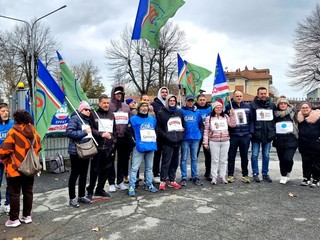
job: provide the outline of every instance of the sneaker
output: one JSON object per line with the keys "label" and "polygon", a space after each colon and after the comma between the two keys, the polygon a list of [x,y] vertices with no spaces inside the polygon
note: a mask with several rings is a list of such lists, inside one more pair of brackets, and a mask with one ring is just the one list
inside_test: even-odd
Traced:
{"label": "sneaker", "polygon": [[166,188],[166,182],[165,181],[161,181],[159,186],[159,190],[165,190]]}
{"label": "sneaker", "polygon": [[117,186],[115,187],[121,190],[127,190],[128,189],[127,185],[126,185],[122,182],[119,184],[114,185]]}
{"label": "sneaker", "polygon": [[211,182],[212,180],[212,175],[211,174],[207,174],[207,172],[204,176],[207,180]]}
{"label": "sneaker", "polygon": [[304,178],[300,185],[303,186],[307,186],[311,183],[310,179]]}
{"label": "sneaker", "polygon": [[287,173],[287,183],[290,179],[290,173]]}
{"label": "sneaker", "polygon": [[288,181],[288,177],[286,176],[282,176],[280,180],[280,184],[286,184]]}
{"label": "sneaker", "polygon": [[91,201],[93,198],[93,194],[87,194],[86,198],[90,199]]}
{"label": "sneaker", "polygon": [[8,215],[10,211],[10,205],[8,204],[9,205],[4,205],[4,212]]}
{"label": "sneaker", "polygon": [[153,183],[160,183],[161,182],[160,177],[154,177],[153,179]]}
{"label": "sneaker", "polygon": [[149,191],[154,193],[158,191],[159,190],[155,187],[154,186],[152,183],[150,186],[146,186],[145,190]]}
{"label": "sneaker", "polygon": [[180,189],[181,187],[182,186],[175,181],[171,181],[173,182],[169,182],[168,187],[170,187],[176,189]]}
{"label": "sneaker", "polygon": [[250,179],[248,176],[243,176],[242,178],[242,182],[246,183],[250,183],[251,180]]}
{"label": "sneaker", "polygon": [[128,194],[130,197],[134,197],[135,195],[135,188],[131,186],[130,188],[129,186]]}
{"label": "sneaker", "polygon": [[232,176],[228,176],[227,179],[228,183],[233,183],[234,181],[234,177]]}
{"label": "sneaker", "polygon": [[104,190],[96,192],[95,191],[95,196],[108,197],[108,198],[111,197],[109,193],[108,193]]}
{"label": "sneaker", "polygon": [[26,224],[33,222],[32,221],[32,220],[31,216],[27,216],[27,217],[22,216],[20,219],[20,222],[22,222]]}
{"label": "sneaker", "polygon": [[198,186],[202,186],[203,184],[203,183],[200,179],[196,177],[197,178],[193,178],[192,182],[196,185]]}
{"label": "sneaker", "polygon": [[81,203],[86,203],[91,204],[92,202],[93,201],[86,197],[80,197],[79,200]]}
{"label": "sneaker", "polygon": [[73,198],[75,199],[72,199],[69,201],[69,205],[74,207],[77,208],[80,206],[77,198]]}
{"label": "sneaker", "polygon": [[125,178],[124,176],[124,183],[129,183],[129,179],[127,175]]}
{"label": "sneaker", "polygon": [[212,177],[211,183],[212,185],[216,185],[217,183],[217,181],[215,177]]}
{"label": "sneaker", "polygon": [[114,184],[113,184],[109,186],[109,192],[116,192],[116,188]]}
{"label": "sneaker", "polygon": [[220,182],[224,184],[228,184],[228,182],[224,176],[222,177],[220,177]]}
{"label": "sneaker", "polygon": [[263,180],[268,182],[271,183],[272,181],[272,179],[268,176],[270,175],[263,175]]}
{"label": "sneaker", "polygon": [[180,182],[180,185],[184,187],[187,186],[187,180],[186,179],[182,179]]}
{"label": "sneaker", "polygon": [[319,181],[314,179],[310,185],[310,187],[315,188],[320,186],[320,182]]}
{"label": "sneaker", "polygon": [[260,179],[258,175],[257,174],[253,174],[253,180],[256,182],[260,182]]}
{"label": "sneaker", "polygon": [[21,225],[21,222],[18,220],[20,219],[18,219],[14,221],[13,221],[9,219],[9,220],[6,221],[5,226],[8,227],[17,227]]}

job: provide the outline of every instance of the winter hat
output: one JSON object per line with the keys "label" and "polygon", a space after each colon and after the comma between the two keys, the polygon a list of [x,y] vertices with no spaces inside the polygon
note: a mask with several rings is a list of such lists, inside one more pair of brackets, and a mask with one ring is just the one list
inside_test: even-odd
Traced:
{"label": "winter hat", "polygon": [[218,101],[213,102],[211,105],[213,110],[216,106],[221,106],[222,108],[222,104]]}
{"label": "winter hat", "polygon": [[148,102],[144,101],[140,101],[138,104],[137,108],[139,109],[141,106],[145,104],[145,105],[149,105]]}
{"label": "winter hat", "polygon": [[135,100],[133,98],[129,98],[127,99],[126,100],[126,104],[128,105]]}
{"label": "winter hat", "polygon": [[79,112],[81,112],[85,109],[90,109],[91,111],[91,108],[89,104],[85,101],[82,101],[79,106],[78,109]]}
{"label": "winter hat", "polygon": [[277,108],[278,107],[280,103],[287,103],[287,105],[290,105],[289,102],[285,96],[280,96],[276,103]]}

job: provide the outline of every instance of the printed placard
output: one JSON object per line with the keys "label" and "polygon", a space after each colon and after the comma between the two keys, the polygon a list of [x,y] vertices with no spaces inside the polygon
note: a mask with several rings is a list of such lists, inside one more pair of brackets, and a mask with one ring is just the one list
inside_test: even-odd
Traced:
{"label": "printed placard", "polygon": [[282,134],[293,133],[293,123],[289,121],[284,121],[276,123],[276,133],[278,134]]}
{"label": "printed placard", "polygon": [[147,129],[144,129],[140,130],[141,141],[144,142],[156,142],[156,134],[155,130]]}
{"label": "printed placard", "polygon": [[273,111],[269,109],[257,109],[256,112],[256,120],[259,121],[269,121],[273,120]]}
{"label": "printed placard", "polygon": [[214,119],[216,120],[212,120],[211,123],[211,129],[214,130],[227,130],[228,128],[227,120],[225,119]]}
{"label": "printed placard", "polygon": [[113,133],[113,120],[107,119],[98,119],[98,131],[100,132],[104,132]]}
{"label": "printed placard", "polygon": [[168,130],[169,132],[172,131],[182,131],[184,130],[182,124],[181,118],[177,117],[173,117],[169,119],[167,123]]}
{"label": "printed placard", "polygon": [[[91,126],[84,124],[82,124],[82,130],[84,130],[89,127]],[[88,135],[83,138],[92,138],[92,133],[90,133],[92,132],[88,133]]]}
{"label": "printed placard", "polygon": [[245,113],[245,109],[234,109],[235,114],[236,118],[236,124],[239,125],[243,125],[247,124],[247,117]]}
{"label": "printed placard", "polygon": [[114,112],[115,119],[116,125],[123,124],[128,124],[129,118],[128,113],[126,112]]}

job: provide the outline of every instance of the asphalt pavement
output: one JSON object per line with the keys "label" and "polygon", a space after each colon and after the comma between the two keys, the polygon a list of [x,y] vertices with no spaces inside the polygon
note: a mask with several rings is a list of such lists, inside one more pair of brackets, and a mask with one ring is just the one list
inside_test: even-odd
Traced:
{"label": "asphalt pavement", "polygon": [[[112,194],[109,200],[99,201],[89,205],[82,205],[78,208],[73,208],[68,205],[68,191],[67,186],[69,173],[53,174],[44,172],[36,179],[34,187],[33,220],[32,224],[23,224],[17,228],[6,228],[4,224],[8,217],[2,213],[0,217],[0,239],[43,239],[47,240],[70,239],[110,240],[123,239],[202,239],[206,240],[225,239],[286,239],[290,240],[301,239],[320,239],[319,221],[320,217],[319,188],[303,187],[299,185],[302,179],[301,158],[299,152],[295,156],[295,162],[290,182],[285,185],[279,184],[280,174],[276,153],[272,151],[270,165],[270,176],[274,181],[270,183],[265,182],[245,184],[241,182],[240,162],[238,157],[236,163],[236,181],[231,184],[219,184],[214,186],[204,179],[204,186],[196,186],[189,182],[185,188],[177,190],[169,189],[156,193],[151,193],[144,190],[142,181],[135,198],[129,197],[126,191],[118,191]],[[204,172],[204,158],[202,153],[199,158],[199,174],[202,178]],[[180,180],[180,170],[177,174],[177,180]],[[2,197],[4,194],[4,187],[1,187]],[[188,175],[191,170],[188,166]]]}

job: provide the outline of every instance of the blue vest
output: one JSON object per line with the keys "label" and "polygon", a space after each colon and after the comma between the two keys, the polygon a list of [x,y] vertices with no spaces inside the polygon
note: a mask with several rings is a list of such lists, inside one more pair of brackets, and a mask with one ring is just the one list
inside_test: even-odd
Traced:
{"label": "blue vest", "polygon": [[201,132],[199,128],[199,122],[202,121],[203,121],[201,116],[198,110],[194,111],[183,108],[180,110],[182,111],[185,123],[185,131],[184,140],[200,140],[202,136]]}
{"label": "blue vest", "polygon": [[157,150],[157,143],[155,140],[154,142],[150,141],[142,141],[141,132],[143,135],[143,131],[147,130],[151,130],[155,131],[156,127],[156,118],[149,116],[145,118],[140,117],[136,115],[130,118],[130,122],[134,132],[136,143],[136,147],[139,152],[144,152],[153,151]]}
{"label": "blue vest", "polygon": [[200,114],[202,118],[203,122],[204,123],[205,123],[206,117],[209,116],[212,111],[211,107],[210,107],[203,109],[197,108],[197,110]]}
{"label": "blue vest", "polygon": [[0,124],[0,145],[2,144],[6,137],[8,132],[12,127],[14,123],[14,121],[10,119],[8,123],[6,124]]}

